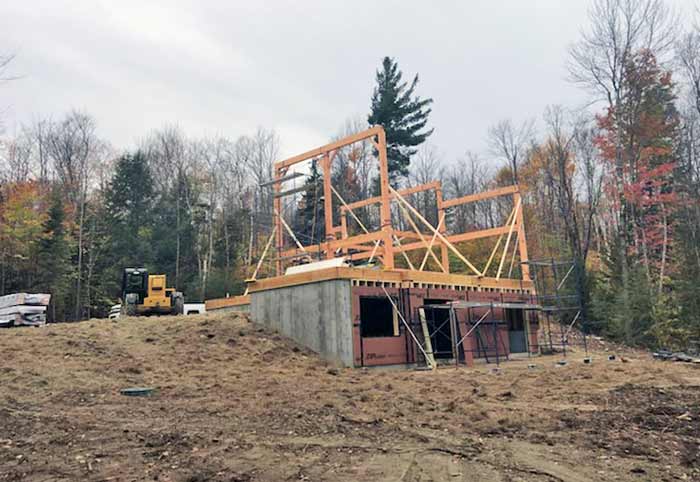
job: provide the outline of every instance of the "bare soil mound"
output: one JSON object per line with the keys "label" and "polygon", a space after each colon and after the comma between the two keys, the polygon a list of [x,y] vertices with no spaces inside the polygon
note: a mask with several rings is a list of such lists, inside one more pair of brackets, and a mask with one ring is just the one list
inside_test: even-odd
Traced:
{"label": "bare soil mound", "polygon": [[[700,370],[694,365],[654,361],[642,354],[612,362],[594,353],[592,365],[582,364],[580,353],[571,354],[568,366],[556,366],[557,357],[534,357],[535,368],[528,368],[528,360],[507,362],[496,372],[486,365],[468,368],[441,367],[437,372],[345,369],[326,364],[311,353],[280,336],[250,324],[244,315],[226,313],[201,316],[93,320],[82,323],[0,331],[0,480],[170,480],[174,481],[383,480],[406,481],[450,480],[557,481],[630,480],[700,480]],[[126,397],[120,390],[135,387],[155,388],[151,397]]]}

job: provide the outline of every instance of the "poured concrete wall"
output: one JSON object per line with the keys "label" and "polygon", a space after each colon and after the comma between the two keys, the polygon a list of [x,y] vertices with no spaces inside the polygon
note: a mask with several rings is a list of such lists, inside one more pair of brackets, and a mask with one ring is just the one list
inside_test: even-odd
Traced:
{"label": "poured concrete wall", "polygon": [[349,280],[338,279],[280,288],[251,293],[250,313],[253,321],[274,329],[316,352],[322,355],[326,359],[339,362],[346,366],[353,366],[353,330],[351,314],[351,285]]}

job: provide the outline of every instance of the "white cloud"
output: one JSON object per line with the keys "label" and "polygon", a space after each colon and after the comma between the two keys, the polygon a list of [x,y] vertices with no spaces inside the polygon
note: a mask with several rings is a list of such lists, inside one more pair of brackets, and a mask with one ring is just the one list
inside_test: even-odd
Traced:
{"label": "white cloud", "polygon": [[[566,46],[578,37],[588,2],[558,0],[474,2],[441,2],[429,7],[423,2],[266,1],[262,2],[198,1],[57,1],[24,0],[1,2],[3,44],[0,48],[18,52],[14,69],[23,79],[0,86],[0,105],[9,105],[8,123],[26,122],[39,115],[58,115],[74,107],[84,109],[96,116],[101,134],[118,147],[127,148],[150,130],[172,122],[193,134],[221,134],[236,136],[253,132],[258,125],[278,129],[282,142],[282,154],[289,155],[327,141],[350,116],[367,114],[375,71],[384,55],[395,56],[407,77],[420,72],[419,94],[436,99],[430,124],[436,128],[431,141],[452,159],[467,150],[483,150],[487,127],[505,116],[516,120],[540,116],[547,103],[576,105],[584,95],[565,81]],[[682,6],[691,0],[675,0]]]}

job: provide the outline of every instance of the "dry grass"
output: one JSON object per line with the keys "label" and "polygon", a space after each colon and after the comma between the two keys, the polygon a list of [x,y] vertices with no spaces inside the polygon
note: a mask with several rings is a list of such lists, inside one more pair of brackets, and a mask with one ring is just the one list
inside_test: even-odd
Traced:
{"label": "dry grass", "polygon": [[[585,365],[574,355],[568,367],[555,367],[555,357],[538,357],[536,370],[528,369],[526,361],[508,362],[497,375],[485,366],[469,369],[442,368],[436,372],[332,369],[312,354],[279,336],[256,327],[239,314],[220,314],[203,316],[124,319],[117,322],[95,320],[73,325],[53,325],[38,329],[14,329],[0,332],[0,429],[0,480],[405,480],[690,480],[700,478],[698,451],[700,440],[700,371],[693,366],[652,361],[643,354],[627,363],[609,362],[597,355],[592,365]],[[121,388],[147,385],[158,389],[152,397],[133,398],[120,395]]]}

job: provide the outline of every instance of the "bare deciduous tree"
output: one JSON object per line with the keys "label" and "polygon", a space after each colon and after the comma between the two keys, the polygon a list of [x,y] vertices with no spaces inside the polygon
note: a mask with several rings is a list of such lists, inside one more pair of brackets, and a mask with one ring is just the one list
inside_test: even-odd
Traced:
{"label": "bare deciduous tree", "polygon": [[[490,175],[485,163],[477,154],[468,151],[463,158],[459,160],[447,170],[444,181],[445,197],[456,198],[476,193],[485,189],[488,183]],[[493,221],[492,214],[489,208],[483,203],[470,203],[470,204],[457,206],[448,213],[448,224],[459,232],[464,232],[472,228],[485,226]]]}
{"label": "bare deciduous tree", "polygon": [[246,164],[254,185],[254,190],[249,249],[249,259],[252,259],[252,255],[257,239],[256,233],[261,232],[261,228],[269,227],[272,223],[272,205],[273,193],[272,186],[260,187],[272,179],[272,173],[273,165],[279,155],[279,138],[275,131],[259,128],[253,136],[240,138],[237,142],[237,149],[238,155]]}
{"label": "bare deciduous tree", "polygon": [[[684,175],[681,180],[685,194],[691,199],[700,199],[700,24],[695,24],[694,28],[683,36],[677,44],[677,58],[685,88],[682,92],[682,103],[680,109],[681,124],[679,146],[679,165]],[[688,202],[683,208],[681,214],[684,218],[682,222],[687,230],[688,246],[692,246],[693,255],[687,258],[695,261],[696,269],[700,269],[700,205],[696,202]]]}
{"label": "bare deciduous tree", "polygon": [[604,98],[610,107],[618,105],[625,82],[625,67],[632,55],[642,50],[649,50],[661,61],[671,52],[676,36],[677,16],[672,13],[663,0],[595,0],[589,10],[588,16],[590,24],[582,33],[579,41],[570,47],[568,66],[570,80],[583,86],[593,93]]}
{"label": "bare deciduous tree", "polygon": [[[409,182],[416,185],[425,184],[434,181],[442,181],[444,177],[444,170],[441,159],[435,146],[428,144],[423,144],[419,148],[416,154],[412,159],[409,174]],[[436,226],[438,222],[435,193],[433,190],[415,193],[416,205],[432,224]]]}
{"label": "bare deciduous tree", "polygon": [[[240,245],[245,238],[243,230],[249,221],[251,213],[251,180],[245,163],[238,158],[236,148],[236,143],[228,139],[223,139],[224,147],[226,151],[218,167],[218,172],[221,182],[221,215],[223,231],[225,268],[227,273],[232,273],[234,253],[233,251],[234,241]],[[235,225],[240,226],[238,232],[230,226],[235,219]],[[229,285],[226,277],[226,288],[228,293]],[[246,214],[246,219],[241,219],[241,214]]]}
{"label": "bare deciduous tree", "polygon": [[140,148],[146,155],[159,190],[166,191],[174,187],[182,176],[186,175],[188,167],[186,160],[187,140],[181,128],[175,124],[171,124],[153,132],[140,144]]}
{"label": "bare deciduous tree", "polygon": [[[262,128],[258,128],[255,134],[246,141],[241,141],[243,146],[247,147],[248,151],[247,156],[248,167],[255,183],[259,185],[269,181],[272,177],[272,168],[279,155],[279,139],[275,131]],[[265,213],[270,213],[272,204],[269,189],[265,190],[259,190],[259,197],[257,205],[257,209]]]}
{"label": "bare deciduous tree", "polygon": [[677,46],[677,55],[680,62],[682,74],[686,81],[688,88],[688,93],[696,110],[700,115],[700,29],[688,33],[680,40]]}
{"label": "bare deciduous tree", "polygon": [[534,135],[534,122],[531,120],[526,121],[517,126],[514,125],[511,120],[506,119],[489,128],[488,135],[489,148],[492,154],[505,161],[509,166],[512,172],[513,182],[518,183],[518,167],[523,160]]}
{"label": "bare deciduous tree", "polygon": [[578,194],[577,203],[581,212],[582,223],[581,250],[583,260],[586,261],[595,232],[595,220],[598,215],[603,193],[604,170],[600,162],[598,149],[595,144],[595,138],[599,133],[591,120],[583,118],[575,120],[573,148],[575,155],[575,171],[574,176],[575,190]]}
{"label": "bare deciduous tree", "polygon": [[[0,84],[7,81],[16,78],[7,75],[6,72],[10,64],[14,58],[14,55],[0,54]],[[1,117],[3,112],[0,110],[0,134],[4,133],[3,132],[2,118]]]}
{"label": "bare deciduous tree", "polygon": [[31,140],[34,147],[34,162],[36,170],[36,175],[40,182],[47,182],[51,175],[51,165],[49,153],[49,143],[52,124],[51,119],[40,119],[34,121],[32,124],[23,128],[24,135]]}
{"label": "bare deciduous tree", "polygon": [[184,133],[177,125],[169,125],[152,133],[146,140],[141,143],[141,150],[147,155],[153,176],[158,188],[162,192],[174,191],[176,215],[175,238],[176,236],[175,288],[180,289],[181,274],[180,270],[182,255],[182,234],[183,228],[182,215],[184,207],[183,199],[187,200],[190,194],[186,180],[188,173],[188,168],[186,155],[187,143]]}
{"label": "bare deciduous tree", "polygon": [[547,128],[547,139],[542,148],[546,167],[545,174],[558,208],[558,214],[563,224],[569,246],[574,257],[584,262],[588,254],[593,228],[593,218],[596,212],[602,190],[602,172],[597,161],[597,152],[593,141],[595,134],[591,127],[583,120],[570,121],[566,112],[561,106],[549,106],[545,112],[545,121]]}
{"label": "bare deciduous tree", "polygon": [[32,154],[33,146],[30,139],[20,133],[4,143],[4,149],[3,161],[0,165],[0,173],[1,179],[7,182],[25,182],[32,178]]}
{"label": "bare deciduous tree", "polygon": [[72,111],[62,121],[52,124],[48,137],[48,151],[56,177],[66,190],[67,195],[77,207],[79,203],[87,177],[89,162],[97,152],[100,142],[96,136],[96,124],[92,117],[78,111]]}
{"label": "bare deciduous tree", "polygon": [[79,111],[72,111],[62,121],[52,124],[48,137],[47,148],[57,180],[62,186],[69,200],[73,203],[78,231],[78,250],[75,309],[74,319],[79,320],[83,317],[82,308],[83,246],[85,211],[92,167],[99,162],[104,154],[106,145],[96,136],[96,123],[92,117]]}
{"label": "bare deciduous tree", "polygon": [[215,245],[215,215],[220,212],[224,177],[219,176],[225,166],[230,164],[228,157],[232,151],[229,145],[229,141],[223,137],[192,142],[189,149],[190,164],[193,168],[194,177],[200,194],[196,200],[196,204],[187,207],[197,214],[194,218],[196,224],[196,252],[200,282],[200,298],[204,300],[214,257]]}

